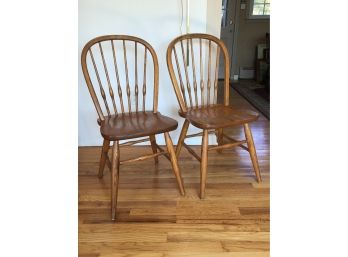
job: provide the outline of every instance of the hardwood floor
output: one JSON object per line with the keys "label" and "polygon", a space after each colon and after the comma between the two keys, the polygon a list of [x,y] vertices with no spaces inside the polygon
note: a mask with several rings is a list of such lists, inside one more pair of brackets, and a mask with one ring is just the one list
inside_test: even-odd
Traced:
{"label": "hardwood floor", "polygon": [[[261,171],[262,183],[257,183],[250,158],[249,153],[239,148],[227,149],[220,153],[210,151],[208,157],[208,172],[205,200],[199,200],[199,163],[183,147],[179,160],[186,193],[184,197],[180,195],[169,161],[161,157],[156,167],[153,159],[121,166],[117,213],[117,222],[112,222],[110,215],[110,173],[106,167],[104,178],[98,179],[98,165],[101,147],[79,147],[79,256],[91,257],[102,256],[128,257],[133,256],[195,256],[199,257],[212,256],[258,257],[269,256],[269,225],[270,219],[269,204],[269,121],[262,116],[258,121],[250,124],[253,134]],[[121,159],[134,157],[146,153],[152,153],[151,147],[133,146],[121,148]],[[246,107],[255,110],[252,106],[231,89],[231,105],[237,107]],[[243,125],[232,129],[226,129],[227,134],[238,139],[244,139]],[[198,154],[200,147],[193,147]]]}

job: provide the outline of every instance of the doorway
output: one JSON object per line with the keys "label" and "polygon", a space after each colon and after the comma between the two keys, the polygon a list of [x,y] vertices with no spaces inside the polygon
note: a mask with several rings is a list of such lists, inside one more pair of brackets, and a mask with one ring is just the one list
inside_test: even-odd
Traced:
{"label": "doorway", "polygon": [[[239,16],[239,12],[237,4],[238,0],[222,0],[221,19],[221,33],[220,37],[226,46],[229,54],[230,60],[230,77],[232,80],[235,73],[236,60],[235,55],[236,57],[237,38],[238,24]],[[219,79],[223,79],[224,77],[223,65],[223,61],[221,57],[219,67]]]}

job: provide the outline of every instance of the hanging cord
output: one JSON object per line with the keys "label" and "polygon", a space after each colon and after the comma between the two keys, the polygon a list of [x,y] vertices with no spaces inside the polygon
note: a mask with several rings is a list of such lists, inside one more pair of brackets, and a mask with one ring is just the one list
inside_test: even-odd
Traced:
{"label": "hanging cord", "polygon": [[[180,28],[180,32],[182,36],[183,34],[182,28],[183,24],[183,19],[184,13],[183,0],[180,1],[181,5],[181,15]],[[186,20],[187,18],[186,27],[186,33],[189,33],[189,25],[188,21],[189,17],[189,0],[185,0],[187,1]],[[189,66],[189,44],[187,40],[187,50],[186,48],[187,56],[187,64],[185,65]]]}
{"label": "hanging cord", "polygon": [[184,13],[183,6],[183,0],[179,1],[181,2],[181,17],[180,26],[180,30],[181,36],[183,34],[182,30],[183,22],[183,14],[184,16],[183,11]]}
{"label": "hanging cord", "polygon": [[[186,0],[186,34],[190,33],[190,6],[189,6],[190,4],[189,0]],[[188,68],[189,65],[189,61],[190,63],[189,56],[189,42],[187,39],[187,46],[186,51],[187,62],[186,64]]]}

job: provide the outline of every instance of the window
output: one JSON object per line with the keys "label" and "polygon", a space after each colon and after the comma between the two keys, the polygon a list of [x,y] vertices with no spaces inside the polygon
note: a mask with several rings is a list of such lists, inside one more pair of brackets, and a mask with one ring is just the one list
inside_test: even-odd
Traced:
{"label": "window", "polygon": [[270,0],[250,0],[249,17],[250,18],[255,19],[255,18],[257,19],[262,18],[260,19],[269,18],[270,14]]}

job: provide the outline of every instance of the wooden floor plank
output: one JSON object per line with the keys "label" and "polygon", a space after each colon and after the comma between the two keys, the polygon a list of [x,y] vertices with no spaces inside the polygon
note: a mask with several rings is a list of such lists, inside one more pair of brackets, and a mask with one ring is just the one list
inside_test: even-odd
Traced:
{"label": "wooden floor plank", "polygon": [[257,241],[269,242],[269,232],[227,232],[223,231],[215,232],[193,232],[183,231],[181,232],[168,232],[168,239],[167,237],[168,242],[202,242],[209,241],[207,242],[218,241],[254,241],[259,242]]}
{"label": "wooden floor plank", "polygon": [[[253,134],[261,171],[263,183],[257,183],[248,152],[239,148],[227,149],[220,153],[213,151],[209,152],[206,197],[203,201],[199,197],[199,163],[183,148],[179,161],[186,192],[185,196],[180,195],[170,164],[165,158],[159,158],[159,163],[155,166],[153,159],[121,166],[117,215],[117,223],[111,221],[110,207],[110,173],[106,167],[102,180],[97,177],[101,147],[79,147],[79,256],[89,257],[112,256],[118,257],[175,256],[202,257],[206,256],[260,257],[269,256],[270,206],[269,189],[270,185],[269,180],[269,121],[262,116],[258,121],[250,124]],[[132,158],[143,154],[152,152],[151,147],[139,146],[121,148],[121,158]],[[231,105],[237,108],[247,107],[255,109],[231,89]],[[243,126],[224,130],[226,134],[237,139],[243,139]],[[191,146],[196,152],[200,152],[200,146]]]}
{"label": "wooden floor plank", "polygon": [[117,252],[96,253],[92,254],[88,253],[83,253],[79,254],[79,257],[213,257],[266,257],[270,256],[268,252],[213,252],[215,253],[207,252],[193,252],[187,253],[189,252],[155,252],[153,251],[149,252],[137,251],[119,251]]}

